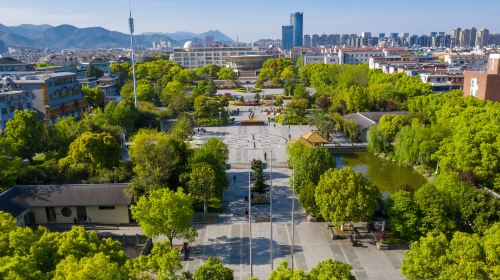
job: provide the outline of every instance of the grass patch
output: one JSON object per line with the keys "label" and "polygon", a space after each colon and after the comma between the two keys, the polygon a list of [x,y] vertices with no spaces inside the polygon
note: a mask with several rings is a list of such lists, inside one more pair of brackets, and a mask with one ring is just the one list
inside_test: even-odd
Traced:
{"label": "grass patch", "polygon": [[[208,212],[215,213],[222,213],[222,206],[221,199],[219,198],[211,198],[210,200],[209,198],[208,208]],[[204,204],[202,200],[196,199],[195,199],[193,203],[193,208],[195,212],[203,212],[203,206]]]}

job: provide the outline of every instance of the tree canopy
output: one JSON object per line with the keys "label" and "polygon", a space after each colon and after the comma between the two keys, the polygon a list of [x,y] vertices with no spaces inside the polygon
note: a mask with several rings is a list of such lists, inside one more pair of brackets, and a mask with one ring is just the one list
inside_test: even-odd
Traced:
{"label": "tree canopy", "polygon": [[137,203],[131,207],[132,216],[136,219],[146,235],[150,237],[164,236],[168,238],[171,248],[172,248],[174,238],[178,238],[193,241],[197,234],[196,230],[192,225],[192,218],[193,214],[192,205],[192,198],[186,194],[179,188],[176,192],[164,188],[150,192],[148,195],[140,197]]}
{"label": "tree canopy", "polygon": [[374,213],[377,202],[381,199],[381,195],[378,189],[372,184],[359,172],[354,171],[350,168],[343,168],[339,170],[335,169],[331,169],[324,173],[319,181],[315,194],[316,202],[322,215],[325,219],[337,225],[343,225],[343,223],[350,221],[360,221],[364,218],[370,217]]}

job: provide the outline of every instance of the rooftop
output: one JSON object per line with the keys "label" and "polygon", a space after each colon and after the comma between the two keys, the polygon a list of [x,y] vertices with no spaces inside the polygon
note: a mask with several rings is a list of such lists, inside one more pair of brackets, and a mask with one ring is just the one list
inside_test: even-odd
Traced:
{"label": "rooftop", "polygon": [[65,184],[63,185],[21,185],[15,186],[0,194],[0,210],[11,213],[15,216],[32,207],[92,206],[103,206],[130,205],[132,199],[125,194],[125,190],[129,184],[84,184],[80,185],[76,184]]}
{"label": "rooftop", "polygon": [[390,112],[359,112],[357,113],[344,116],[344,118],[354,121],[361,130],[367,129],[373,125],[377,124],[382,116],[387,115],[403,115],[407,113],[408,112],[400,111],[394,111]]}
{"label": "rooftop", "polygon": [[0,56],[0,65],[25,65],[25,63],[23,62],[10,57],[1,58]]}

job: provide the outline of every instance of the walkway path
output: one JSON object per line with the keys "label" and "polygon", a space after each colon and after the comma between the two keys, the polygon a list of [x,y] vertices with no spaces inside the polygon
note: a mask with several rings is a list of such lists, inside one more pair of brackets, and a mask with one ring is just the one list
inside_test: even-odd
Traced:
{"label": "walkway path", "polygon": [[[249,233],[248,218],[245,214],[246,204],[245,197],[248,193],[248,162],[253,158],[263,158],[263,151],[246,150],[230,145],[228,178],[231,182],[223,198],[224,213],[220,215],[217,224],[198,225],[199,235],[194,245],[192,260],[183,263],[186,270],[193,271],[210,256],[220,257],[222,261],[234,270],[236,279],[246,279],[250,276],[249,253]],[[374,245],[365,244],[361,247],[352,247],[348,240],[331,240],[324,223],[308,223],[304,212],[296,200],[295,255],[294,260],[297,268],[307,271],[323,260],[330,258],[350,263],[357,279],[402,279],[399,270],[404,252],[399,250],[387,251],[378,251]],[[291,264],[291,208],[292,194],[288,186],[290,172],[286,167],[287,158],[285,145],[275,146],[291,135],[293,139],[310,131],[309,126],[292,126],[289,131],[288,127],[271,125],[262,127],[242,127],[232,126],[217,128],[208,128],[207,133],[199,138],[215,136],[224,139],[239,139],[240,144],[245,144],[242,139],[248,139],[249,135],[269,135],[274,146],[273,151],[273,241],[274,268],[284,258]],[[261,280],[267,279],[271,270],[270,261],[270,238],[269,205],[256,205],[252,207],[253,220],[252,229],[253,275]],[[246,144],[253,145],[252,138]]]}

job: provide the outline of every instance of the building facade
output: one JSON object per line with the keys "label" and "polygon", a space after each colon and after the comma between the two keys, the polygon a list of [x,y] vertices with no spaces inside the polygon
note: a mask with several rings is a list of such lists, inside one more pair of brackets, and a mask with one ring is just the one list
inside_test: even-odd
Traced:
{"label": "building facade", "polygon": [[293,26],[293,47],[303,47],[303,13],[299,12],[295,12],[290,15],[290,25]]}
{"label": "building facade", "polygon": [[282,26],[282,48],[285,50],[289,50],[293,48],[294,40],[294,30],[293,26]]}
{"label": "building facade", "polygon": [[57,122],[60,117],[70,116],[78,118],[81,117],[82,113],[86,108],[86,104],[81,89],[81,85],[77,82],[76,73],[64,72],[39,75],[26,76],[14,81],[16,89],[32,92],[34,96],[33,107],[39,114],[40,118],[51,123]]}
{"label": "building facade", "polygon": [[265,50],[259,50],[259,47],[232,46],[228,47],[226,46],[202,48],[199,48],[187,46],[187,48],[181,48],[175,49],[170,58],[177,63],[184,67],[191,69],[211,65],[217,65],[224,68],[228,62],[224,59],[227,57],[234,56],[260,55],[265,54]]}
{"label": "building facade", "polygon": [[129,224],[130,220],[129,207],[132,199],[124,194],[128,184],[104,184],[100,185],[92,184],[87,185],[37,185],[15,186],[0,194],[0,210],[12,214],[20,226],[31,226],[49,224],[72,224],[76,221],[78,223],[84,223],[88,217],[93,224]]}
{"label": "building facade", "polygon": [[464,72],[464,96],[471,96],[483,100],[496,101],[500,101],[500,54],[492,54],[489,58],[487,69],[486,73],[482,72]]}
{"label": "building facade", "polygon": [[29,91],[18,91],[14,90],[0,89],[0,133],[4,132],[7,121],[14,118],[14,112],[17,110],[32,110],[33,106],[33,93]]}

